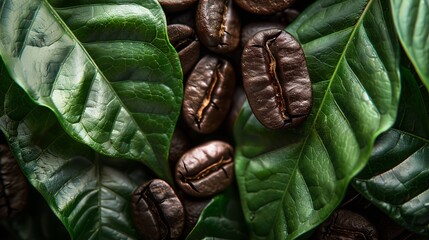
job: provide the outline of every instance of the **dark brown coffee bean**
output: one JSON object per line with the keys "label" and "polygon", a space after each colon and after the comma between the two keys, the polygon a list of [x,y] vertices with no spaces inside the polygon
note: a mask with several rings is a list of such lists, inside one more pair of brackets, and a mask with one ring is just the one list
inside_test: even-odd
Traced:
{"label": "dark brown coffee bean", "polygon": [[137,228],[143,239],[176,239],[180,237],[184,227],[185,214],[182,204],[174,191],[165,181],[158,179],[153,179],[135,189],[132,198],[133,219]]}
{"label": "dark brown coffee bean", "polygon": [[175,166],[177,161],[178,161],[183,154],[191,148],[191,145],[189,140],[187,136],[180,128],[176,127],[173,134],[170,146],[169,155],[169,161]]}
{"label": "dark brown coffee bean", "polygon": [[185,213],[185,226],[184,231],[182,235],[187,236],[189,233],[194,227],[198,221],[199,218],[202,212],[211,200],[211,198],[198,198],[192,197],[186,194],[182,194],[181,200],[184,207]]}
{"label": "dark brown coffee bean", "polygon": [[242,46],[245,46],[249,39],[250,39],[257,33],[263,30],[275,29],[282,30],[286,27],[285,26],[279,23],[273,22],[253,22],[248,24],[247,24],[242,28],[241,37],[241,42]]}
{"label": "dark brown coffee bean", "polygon": [[235,3],[245,10],[252,13],[257,14],[264,15],[273,14],[280,11],[285,9],[290,6],[296,1],[294,0],[235,0]]}
{"label": "dark brown coffee bean", "polygon": [[0,145],[0,219],[8,219],[14,216],[18,213],[22,211],[27,204],[28,199],[28,190],[29,192],[27,181],[25,177],[22,173],[15,159],[9,149],[8,145]]}
{"label": "dark brown coffee bean", "polygon": [[321,225],[319,227],[317,230],[317,239],[320,240],[377,240],[378,238],[377,230],[375,228],[366,218],[354,212],[347,210],[343,209],[339,209],[332,214],[330,218]]}
{"label": "dark brown coffee bean", "polygon": [[158,0],[158,1],[162,7],[166,12],[175,12],[184,10],[190,7],[194,4],[196,4],[198,0]]}
{"label": "dark brown coffee bean", "polygon": [[226,189],[232,182],[234,178],[233,151],[232,146],[225,142],[219,141],[210,141],[194,148],[185,153],[177,163],[175,171],[175,180],[178,185],[183,191],[192,196],[199,197],[205,197],[212,196]]}
{"label": "dark brown coffee bean", "polygon": [[246,96],[243,89],[241,88],[237,88],[234,94],[233,99],[230,110],[227,117],[227,127],[229,132],[230,130],[231,136],[234,134],[232,134],[236,120],[238,117],[243,105],[246,100]]}
{"label": "dark brown coffee bean", "polygon": [[233,6],[232,0],[201,0],[198,5],[196,16],[196,30],[199,38],[203,45],[212,51],[219,53],[226,53],[235,50],[238,46],[240,38],[240,22],[237,14]]}
{"label": "dark brown coffee bean", "polygon": [[278,30],[266,30],[255,34],[253,38],[249,40],[244,49],[242,55],[242,65],[243,85],[250,106],[257,119],[266,127],[272,129],[277,129],[285,127],[293,127],[304,121],[310,112],[312,104],[312,88],[307,67],[304,53],[298,41],[289,34],[284,31]]}
{"label": "dark brown coffee bean", "polygon": [[212,56],[206,56],[199,61],[189,76],[185,86],[182,110],[183,117],[186,123],[193,129],[198,132],[207,134],[212,132],[218,128],[225,118],[229,110],[235,86],[235,76],[232,65],[226,60]]}
{"label": "dark brown coffee bean", "polygon": [[170,42],[178,53],[184,75],[188,73],[197,62],[198,62],[200,54],[200,44],[195,34],[194,30],[190,27],[186,25],[178,24],[174,24],[172,25],[168,25],[167,29]]}

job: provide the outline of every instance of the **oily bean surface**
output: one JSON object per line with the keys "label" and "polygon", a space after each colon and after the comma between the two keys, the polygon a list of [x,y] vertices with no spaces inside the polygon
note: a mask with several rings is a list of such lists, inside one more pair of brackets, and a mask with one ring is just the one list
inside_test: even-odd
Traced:
{"label": "oily bean surface", "polygon": [[331,217],[318,228],[317,233],[317,238],[320,240],[331,240],[333,239],[350,240],[360,239],[365,240],[377,240],[378,238],[377,230],[375,228],[367,219],[360,215],[354,212],[344,209],[340,209],[333,213]]}
{"label": "oily bean surface", "polygon": [[171,24],[173,25],[168,25],[167,30],[170,42],[178,53],[181,64],[182,70],[185,76],[199,60],[200,52],[200,44],[193,29],[187,25],[181,24]]}
{"label": "oily bean surface", "polygon": [[227,188],[232,182],[234,178],[233,153],[233,149],[231,145],[222,141],[210,141],[194,148],[185,153],[177,163],[175,171],[175,180],[179,187],[186,193],[192,196],[199,197],[206,197],[213,196]]}
{"label": "oily bean surface", "polygon": [[196,16],[196,28],[197,34],[202,44],[212,51],[219,53],[224,53],[231,52],[237,48],[240,40],[240,22],[237,14],[233,6],[232,0],[201,0],[198,5]]}
{"label": "oily bean surface", "polygon": [[158,0],[158,1],[162,7],[166,12],[175,12],[184,10],[190,7],[194,4],[196,4],[198,0]]}
{"label": "oily bean surface", "polygon": [[257,14],[264,15],[273,14],[280,11],[285,9],[290,6],[296,1],[294,0],[235,0],[235,3],[245,10],[252,13]]}
{"label": "oily bean surface", "polygon": [[182,108],[183,117],[187,125],[197,132],[206,134],[212,132],[218,128],[225,119],[230,107],[235,85],[235,76],[232,65],[226,60],[213,56],[209,55],[204,57],[199,61],[190,74],[186,83],[184,93],[184,98]]}
{"label": "oily bean surface", "polygon": [[281,30],[273,29],[259,32],[252,37],[247,43],[243,50],[242,57],[242,63],[243,86],[251,108],[257,119],[267,128],[274,129],[293,127],[303,122],[310,112],[312,104],[312,88],[304,53],[298,41],[288,33]]}
{"label": "oily bean surface", "polygon": [[153,179],[135,189],[132,198],[133,218],[139,232],[144,239],[175,239],[179,238],[183,230],[184,226],[185,215],[183,207],[178,197],[174,191],[165,181],[158,179]]}
{"label": "oily bean surface", "polygon": [[21,211],[22,211],[27,204],[28,198],[28,185],[25,177],[22,173],[15,159],[10,151],[8,146],[2,144],[0,147],[0,215],[0,219],[8,219],[14,216]]}

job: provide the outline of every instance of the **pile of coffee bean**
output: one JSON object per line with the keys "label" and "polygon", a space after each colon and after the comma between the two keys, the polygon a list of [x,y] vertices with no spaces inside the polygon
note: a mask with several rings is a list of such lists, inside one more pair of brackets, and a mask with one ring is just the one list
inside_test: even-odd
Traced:
{"label": "pile of coffee bean", "polygon": [[229,187],[234,182],[234,145],[232,135],[232,127],[246,97],[257,119],[267,128],[274,129],[294,127],[304,121],[312,107],[312,88],[303,51],[298,41],[283,29],[299,14],[299,10],[293,9],[295,1],[287,0],[265,1],[257,0],[248,1],[238,0],[159,0],[167,16],[169,40],[179,54],[184,78],[184,96],[180,118],[172,138],[169,160],[176,186],[171,186],[164,181],[157,179],[144,183],[135,190],[133,196],[133,206],[135,223],[144,239],[173,239],[184,238],[194,226],[202,210],[212,197]]}

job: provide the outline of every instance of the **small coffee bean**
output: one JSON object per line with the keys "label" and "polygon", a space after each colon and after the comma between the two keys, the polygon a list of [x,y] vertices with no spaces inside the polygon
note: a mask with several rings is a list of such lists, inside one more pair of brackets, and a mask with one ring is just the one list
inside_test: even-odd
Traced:
{"label": "small coffee bean", "polygon": [[264,15],[273,14],[280,11],[285,9],[290,6],[296,1],[294,0],[235,0],[235,3],[245,10],[252,13],[257,14]]}
{"label": "small coffee bean", "polygon": [[191,145],[189,140],[187,136],[180,128],[176,127],[173,133],[173,134],[170,146],[169,155],[169,159],[170,163],[175,167],[176,163],[185,152],[191,148]]}
{"label": "small coffee bean", "polygon": [[201,59],[190,74],[186,83],[184,93],[184,98],[182,108],[183,117],[186,123],[195,131],[206,134],[212,132],[218,128],[225,118],[229,110],[235,86],[235,76],[232,65],[226,60],[212,56],[206,56]]}
{"label": "small coffee bean", "polygon": [[166,12],[175,12],[184,10],[190,7],[198,1],[199,0],[158,0],[158,1],[162,7]]}
{"label": "small coffee bean", "polygon": [[194,30],[190,27],[186,25],[180,24],[175,24],[171,25],[168,25],[167,29],[170,42],[178,53],[182,68],[183,74],[186,75],[199,60],[200,52],[200,44],[195,34]]}
{"label": "small coffee bean", "polygon": [[286,27],[285,26],[279,23],[273,22],[253,22],[248,24],[247,24],[242,28],[241,37],[241,42],[242,46],[245,46],[249,39],[251,38],[257,33],[263,30],[275,29],[282,30]]}
{"label": "small coffee bean", "polygon": [[317,230],[317,240],[355,240],[359,239],[364,240],[377,240],[378,238],[377,230],[375,228],[366,218],[361,215],[351,211],[343,209],[339,209],[332,214],[330,218],[321,225],[319,227]]}
{"label": "small coffee bean", "polygon": [[240,40],[240,22],[237,14],[233,6],[232,0],[200,0],[197,10],[196,17],[196,30],[199,38],[203,45],[212,51],[219,53],[224,53],[231,52],[237,48]]}
{"label": "small coffee bean", "polygon": [[8,146],[1,144],[0,147],[0,219],[10,219],[18,213],[22,211],[27,204],[28,200],[28,190],[29,192],[27,181],[25,177],[22,173],[17,163]]}
{"label": "small coffee bean", "polygon": [[132,198],[133,219],[137,228],[143,239],[175,239],[179,238],[183,230],[185,217],[184,209],[178,197],[174,191],[165,181],[158,179],[153,179],[135,189]]}
{"label": "small coffee bean", "polygon": [[186,193],[192,196],[199,197],[205,197],[212,196],[226,189],[232,182],[234,178],[233,151],[232,146],[225,142],[219,141],[210,141],[194,148],[185,153],[177,163],[175,171],[175,180],[179,187]]}
{"label": "small coffee bean", "polygon": [[243,50],[242,57],[242,65],[243,85],[251,108],[256,118],[267,128],[274,129],[293,127],[304,121],[310,112],[312,104],[312,88],[307,67],[304,53],[298,41],[285,31],[275,29],[258,32],[247,43]]}

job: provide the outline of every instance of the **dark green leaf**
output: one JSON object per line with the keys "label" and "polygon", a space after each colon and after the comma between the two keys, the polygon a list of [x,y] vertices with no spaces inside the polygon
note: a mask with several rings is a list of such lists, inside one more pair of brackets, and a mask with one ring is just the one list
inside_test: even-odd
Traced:
{"label": "dark green leaf", "polygon": [[62,0],[2,0],[0,11],[0,53],[12,77],[30,96],[37,104],[48,107],[53,111],[68,134],[79,141],[85,143],[100,153],[111,156],[135,159],[142,161],[161,177],[171,181],[167,160],[169,142],[179,113],[182,96],[182,87],[180,63],[174,48],[169,44],[166,34],[165,17],[160,6],[156,0],[98,0],[94,1],[80,0],[76,1]]}
{"label": "dark green leaf", "polygon": [[5,96],[5,100],[1,105],[5,114],[0,116],[0,128],[5,134],[8,139],[13,152],[22,170],[31,183],[43,196],[53,211],[59,218],[67,229],[73,239],[138,239],[132,220],[130,211],[131,195],[135,187],[150,176],[143,171],[143,166],[138,163],[119,159],[111,159],[97,153],[86,145],[77,142],[67,135],[52,112],[45,107],[37,106],[29,100],[27,94],[7,77],[4,68],[0,68],[2,86],[5,82],[9,82],[9,87],[2,89],[0,93]]}
{"label": "dark green leaf", "polygon": [[428,26],[429,20],[429,2],[425,0],[390,0],[392,7],[392,12],[395,25],[399,38],[404,49],[414,66],[417,72],[428,90],[429,90],[429,30]]}
{"label": "dark green leaf", "polygon": [[212,200],[201,214],[199,221],[192,231],[186,239],[189,240],[214,239],[229,239],[231,240],[248,239],[246,226],[243,217],[238,193],[235,191],[239,190],[231,187],[223,193],[217,196]]}
{"label": "dark green leaf", "polygon": [[276,131],[266,129],[256,120],[247,104],[243,108],[235,129],[235,136],[237,141],[236,172],[245,217],[254,239],[293,239],[312,229],[326,219],[340,202],[350,181],[367,163],[376,137],[382,132],[390,128],[395,120],[399,98],[400,86],[398,67],[398,46],[395,40],[390,12],[386,13],[386,1],[376,0],[321,0],[310,6],[287,29],[303,44],[313,85],[313,111],[303,125],[295,129]]}
{"label": "dark green leaf", "polygon": [[354,180],[354,186],[359,191],[375,205],[400,224],[411,230],[429,235],[429,126],[428,115],[429,111],[428,93],[425,88],[419,89],[415,79],[407,70],[403,69],[402,78],[403,87],[398,117],[395,127],[382,135],[377,140],[371,158],[367,166]]}

